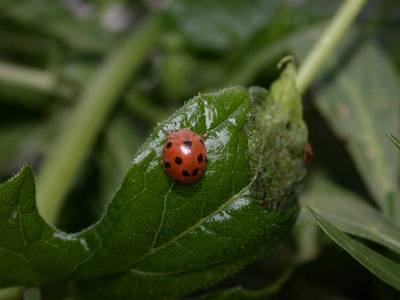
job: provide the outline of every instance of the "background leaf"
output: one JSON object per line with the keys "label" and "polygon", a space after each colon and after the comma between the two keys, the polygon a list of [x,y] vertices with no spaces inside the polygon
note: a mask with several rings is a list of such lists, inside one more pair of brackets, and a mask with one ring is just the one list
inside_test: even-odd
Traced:
{"label": "background leaf", "polygon": [[371,272],[385,282],[400,291],[400,264],[399,264],[392,260],[383,256],[359,242],[353,239],[341,232],[334,226],[325,220],[315,212],[310,209],[310,211],[319,225],[325,233],[337,243],[341,247],[346,251]]}
{"label": "background leaf", "polygon": [[350,234],[365,238],[381,244],[400,254],[400,229],[379,211],[372,207],[363,200],[353,193],[344,189],[330,181],[321,174],[314,176],[312,181],[307,189],[302,195],[302,201],[304,205],[310,208],[339,229]]}
{"label": "background leaf", "polygon": [[[80,50],[94,52],[103,52],[107,49],[107,45],[116,39],[111,32],[106,30],[105,26],[101,26],[101,20],[95,13],[95,8],[92,4],[87,3],[86,7],[71,4],[69,11],[67,6],[68,2],[63,3],[58,1],[46,1],[44,5],[42,0],[24,0],[22,1],[6,1],[0,5],[0,12],[4,15],[13,20],[26,26],[30,26],[41,31],[49,35],[59,39],[68,46],[76,48]],[[84,14],[77,18],[79,13]]]}
{"label": "background leaf", "polygon": [[253,34],[264,26],[274,13],[278,3],[276,0],[257,0],[253,1],[223,0],[216,1],[212,0],[199,1],[193,0],[184,0],[180,1],[174,1],[170,11],[180,29],[185,33],[188,39],[192,44],[201,49],[206,49],[223,50],[234,47],[246,40]]}
{"label": "background leaf", "polygon": [[[359,48],[347,61],[343,61],[341,67],[323,86],[317,93],[316,105],[328,121],[338,136],[345,140],[347,146],[361,175],[374,198],[387,215],[391,215],[399,222],[400,202],[397,198],[398,190],[399,155],[395,148],[389,143],[385,136],[386,131],[392,130],[397,134],[400,123],[399,118],[398,96],[400,92],[400,78],[379,48],[374,43],[368,43]],[[382,77],[386,84],[382,84]]]}
{"label": "background leaf", "polygon": [[27,132],[33,127],[38,124],[32,123],[28,124],[19,124],[15,126],[4,126],[0,127],[0,143],[2,146],[0,153],[0,167],[1,165],[0,174],[2,175],[7,172],[11,169],[11,164],[16,158],[16,153],[21,152],[20,146]]}

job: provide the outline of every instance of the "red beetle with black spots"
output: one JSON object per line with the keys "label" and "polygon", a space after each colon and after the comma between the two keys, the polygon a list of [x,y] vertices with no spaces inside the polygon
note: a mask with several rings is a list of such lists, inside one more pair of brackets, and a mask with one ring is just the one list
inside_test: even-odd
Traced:
{"label": "red beetle with black spots", "polygon": [[205,170],[207,162],[207,157],[206,146],[202,137],[199,135],[188,129],[178,129],[180,130],[173,131],[168,134],[166,143],[164,145],[162,151],[162,156],[165,172],[169,174],[173,180],[186,185],[192,184],[198,181],[202,176]]}

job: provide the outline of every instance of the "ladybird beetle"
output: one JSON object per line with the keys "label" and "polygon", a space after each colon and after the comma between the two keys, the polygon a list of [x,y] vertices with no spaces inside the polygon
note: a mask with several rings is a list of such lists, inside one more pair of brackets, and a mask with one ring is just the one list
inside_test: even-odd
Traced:
{"label": "ladybird beetle", "polygon": [[188,129],[180,129],[170,132],[167,137],[167,140],[162,149],[162,158],[165,172],[169,174],[173,180],[186,185],[192,184],[198,181],[202,176],[206,167],[207,159],[206,146],[202,137]]}

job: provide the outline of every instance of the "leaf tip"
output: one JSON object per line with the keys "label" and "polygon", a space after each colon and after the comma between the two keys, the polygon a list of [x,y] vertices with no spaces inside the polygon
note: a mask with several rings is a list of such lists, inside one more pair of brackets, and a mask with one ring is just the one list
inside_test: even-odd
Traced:
{"label": "leaf tip", "polygon": [[296,71],[295,64],[296,66],[295,59],[292,55],[288,55],[286,56],[285,56],[278,62],[277,67],[278,70],[281,70],[285,72],[287,66],[291,66],[289,67],[292,68],[292,71]]}
{"label": "leaf tip", "polygon": [[25,163],[21,168],[19,172],[18,171],[18,175],[23,176],[35,177],[34,176],[34,172],[32,167],[29,163]]}
{"label": "leaf tip", "polygon": [[13,176],[6,181],[6,182],[10,182],[15,180],[19,178],[25,178],[30,177],[34,178],[34,175],[32,167],[27,163],[25,163]]}
{"label": "leaf tip", "polygon": [[400,149],[400,140],[393,135],[393,134],[388,131],[385,133],[386,135],[389,139],[396,147]]}

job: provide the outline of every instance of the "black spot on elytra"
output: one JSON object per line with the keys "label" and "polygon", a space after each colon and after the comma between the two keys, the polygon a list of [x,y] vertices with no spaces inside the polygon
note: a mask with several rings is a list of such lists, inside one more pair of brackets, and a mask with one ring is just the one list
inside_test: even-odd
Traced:
{"label": "black spot on elytra", "polygon": [[166,144],[166,148],[170,148],[172,146],[172,142],[167,142]]}
{"label": "black spot on elytra", "polygon": [[182,159],[181,158],[177,156],[176,158],[175,156],[175,163],[179,165],[182,164]]}
{"label": "black spot on elytra", "polygon": [[192,172],[192,176],[197,176],[197,175],[199,171],[199,169],[197,168]]}
{"label": "black spot on elytra", "polygon": [[204,143],[204,142],[201,138],[200,141],[203,145]]}
{"label": "black spot on elytra", "polygon": [[192,145],[192,142],[188,140],[186,140],[182,143],[185,145],[189,147],[193,146]]}
{"label": "black spot on elytra", "polygon": [[165,169],[166,168],[171,168],[171,164],[168,162],[164,162]]}
{"label": "black spot on elytra", "polygon": [[182,173],[182,174],[184,177],[188,177],[189,176],[189,172],[187,170],[183,170]]}
{"label": "black spot on elytra", "polygon": [[197,157],[198,162],[201,163],[203,160],[203,155],[201,154],[200,153]]}

